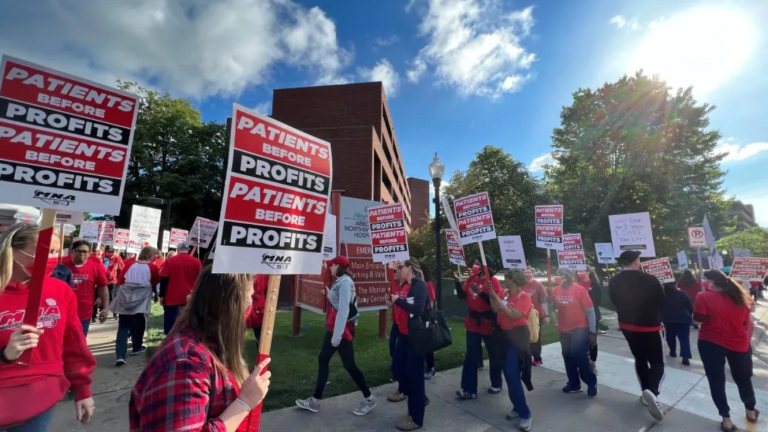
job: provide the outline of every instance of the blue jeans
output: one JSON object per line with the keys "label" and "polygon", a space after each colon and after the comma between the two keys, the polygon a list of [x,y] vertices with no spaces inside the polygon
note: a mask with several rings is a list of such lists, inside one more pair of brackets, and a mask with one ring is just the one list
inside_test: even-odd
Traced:
{"label": "blue jeans", "polygon": [[116,358],[119,359],[125,360],[127,351],[129,333],[132,341],[132,349],[134,352],[139,351],[143,344],[144,330],[144,326],[140,325],[137,321],[146,319],[144,314],[140,314],[130,315],[120,314],[118,321],[118,328],[116,340]]}
{"label": "blue jeans", "polygon": [[507,383],[509,397],[515,411],[524,419],[529,419],[532,415],[527,403],[520,375],[521,360],[515,346],[510,342],[506,340],[506,361],[503,370],[505,379]]}
{"label": "blue jeans", "polygon": [[475,332],[466,331],[466,352],[462,372],[461,389],[468,393],[477,394],[478,380],[478,362],[482,361],[482,357],[477,357],[482,355],[482,344],[484,341],[489,357],[491,386],[495,388],[502,388],[502,366],[499,360],[499,356],[496,351],[495,340],[490,335],[486,336]]}
{"label": "blue jeans", "polygon": [[569,386],[577,388],[581,387],[581,380],[590,387],[597,384],[597,379],[591,367],[589,359],[589,329],[585,328],[579,328],[566,332],[561,332],[560,337],[562,352]]}
{"label": "blue jeans", "polygon": [[177,306],[163,306],[164,312],[164,334],[167,335],[169,334],[175,324],[180,310],[180,306],[176,305]]}
{"label": "blue jeans", "polygon": [[81,323],[84,335],[87,337],[89,331],[90,323],[91,323],[90,319],[85,319],[87,320],[81,320]]}
{"label": "blue jeans", "polygon": [[52,420],[54,409],[53,407],[47,411],[42,413],[26,422],[20,425],[10,427],[10,428],[0,430],[0,432],[46,432]]}
{"label": "blue jeans", "polygon": [[666,335],[666,339],[671,353],[676,354],[676,340],[679,340],[680,346],[680,356],[684,359],[692,359],[689,335],[690,337],[690,324],[678,323],[668,323],[664,322],[664,327]]}

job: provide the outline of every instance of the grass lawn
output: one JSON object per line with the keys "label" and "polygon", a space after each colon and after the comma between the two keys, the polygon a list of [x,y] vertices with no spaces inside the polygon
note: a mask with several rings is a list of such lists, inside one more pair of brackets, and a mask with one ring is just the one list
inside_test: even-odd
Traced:
{"label": "grass lawn", "polygon": [[[314,391],[317,369],[317,358],[325,331],[325,317],[305,310],[302,314],[302,337],[290,337],[291,327],[291,313],[287,311],[278,311],[276,321],[276,327],[272,347],[272,362],[270,366],[273,376],[271,387],[264,406],[267,411],[295,405],[294,399],[310,397]],[[362,313],[356,332],[355,351],[357,364],[363,372],[370,388],[390,382],[390,359],[387,339],[378,339],[378,312]],[[449,323],[453,336],[453,344],[435,354],[437,371],[462,366],[465,349],[463,321],[451,319]],[[356,391],[356,386],[343,368],[339,359],[336,355],[331,363],[329,380],[323,397],[331,397]],[[149,347],[147,355],[152,355],[154,348],[163,341],[162,320],[162,307],[154,304],[145,343]],[[249,364],[253,365],[257,352],[257,346],[250,330],[247,334],[246,350]],[[543,328],[542,338],[545,345],[556,341],[558,337],[554,325]]]}

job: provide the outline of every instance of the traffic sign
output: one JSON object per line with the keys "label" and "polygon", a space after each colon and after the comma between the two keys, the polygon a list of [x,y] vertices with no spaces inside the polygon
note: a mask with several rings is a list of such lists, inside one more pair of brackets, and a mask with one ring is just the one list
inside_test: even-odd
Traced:
{"label": "traffic sign", "polygon": [[707,246],[707,241],[704,229],[700,227],[689,227],[688,230],[689,243],[690,247],[698,248]]}

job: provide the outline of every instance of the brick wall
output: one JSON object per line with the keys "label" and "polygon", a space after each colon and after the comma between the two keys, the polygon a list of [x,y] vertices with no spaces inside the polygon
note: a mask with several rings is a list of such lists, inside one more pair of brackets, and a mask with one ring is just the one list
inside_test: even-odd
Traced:
{"label": "brick wall", "polygon": [[412,229],[417,229],[426,225],[429,221],[430,205],[432,204],[430,198],[430,189],[432,186],[429,181],[412,177],[407,179],[411,195],[411,201]]}

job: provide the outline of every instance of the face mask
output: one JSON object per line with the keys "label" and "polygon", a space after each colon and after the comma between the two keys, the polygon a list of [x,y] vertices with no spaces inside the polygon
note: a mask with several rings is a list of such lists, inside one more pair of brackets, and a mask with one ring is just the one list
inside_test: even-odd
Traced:
{"label": "face mask", "polygon": [[481,267],[478,265],[473,265],[472,270],[472,271],[474,275],[478,275],[480,273]]}
{"label": "face mask", "polygon": [[532,274],[525,274],[525,277],[528,282],[534,281],[533,280],[534,278]]}

